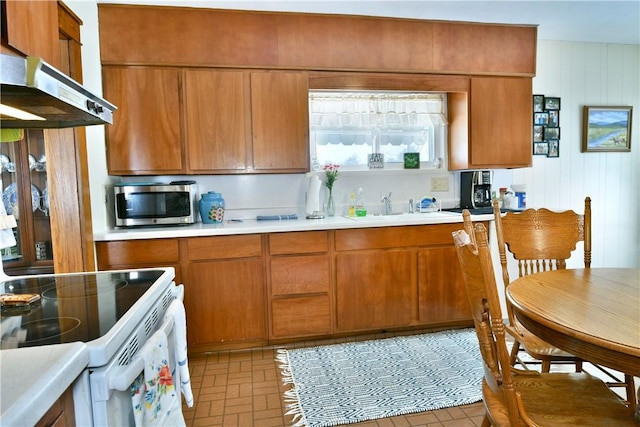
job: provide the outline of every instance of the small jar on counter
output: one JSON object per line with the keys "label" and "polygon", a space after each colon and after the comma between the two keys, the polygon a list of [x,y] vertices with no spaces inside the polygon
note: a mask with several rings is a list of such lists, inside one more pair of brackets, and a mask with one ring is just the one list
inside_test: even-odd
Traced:
{"label": "small jar on counter", "polygon": [[209,193],[203,194],[199,202],[199,209],[202,220],[203,223],[208,224],[222,223],[223,222],[225,206],[225,201],[221,194],[211,191]]}

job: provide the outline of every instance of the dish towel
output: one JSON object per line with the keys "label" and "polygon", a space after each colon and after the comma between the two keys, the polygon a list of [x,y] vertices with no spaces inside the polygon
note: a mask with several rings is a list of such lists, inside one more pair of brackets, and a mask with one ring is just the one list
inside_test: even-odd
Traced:
{"label": "dish towel", "polygon": [[175,388],[171,374],[169,364],[168,339],[164,331],[160,330],[151,336],[140,351],[139,355],[144,361],[144,370],[131,385],[132,403],[136,427],[149,426],[164,426],[181,427],[186,426],[182,412],[179,395]]}
{"label": "dish towel", "polygon": [[194,402],[190,380],[187,353],[186,324],[186,315],[184,305],[180,299],[174,299],[167,309],[164,318],[165,322],[168,316],[172,316],[174,320],[175,356],[180,375],[179,376],[181,382],[180,386],[183,396],[188,407],[192,407]]}

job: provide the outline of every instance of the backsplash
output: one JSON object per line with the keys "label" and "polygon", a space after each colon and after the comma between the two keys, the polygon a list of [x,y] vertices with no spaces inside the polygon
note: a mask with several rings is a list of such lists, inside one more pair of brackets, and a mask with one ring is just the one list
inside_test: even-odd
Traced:
{"label": "backsplash", "polygon": [[[197,182],[200,195],[212,190],[221,193],[226,202],[225,219],[254,219],[258,215],[278,215],[295,214],[304,219],[308,174],[262,174],[260,175],[204,175],[196,176],[114,177],[118,181],[143,182],[154,181],[169,182],[173,180],[193,179]],[[381,198],[391,192],[393,212],[408,211],[409,199],[416,201],[424,197],[436,198],[443,208],[450,208],[458,206],[460,195],[460,173],[443,171],[408,171],[398,170],[396,171],[376,171],[340,172],[332,193],[336,202],[336,215],[347,214],[348,203],[351,193],[363,188],[366,197],[368,212],[377,214],[384,207]],[[509,186],[512,172],[508,170],[495,170],[494,175],[494,191],[503,186]],[[448,178],[448,191],[431,191],[431,177]],[[321,198],[326,203],[327,191],[323,184]],[[315,172],[324,183],[325,179],[324,172]],[[108,190],[107,194],[113,193]]]}

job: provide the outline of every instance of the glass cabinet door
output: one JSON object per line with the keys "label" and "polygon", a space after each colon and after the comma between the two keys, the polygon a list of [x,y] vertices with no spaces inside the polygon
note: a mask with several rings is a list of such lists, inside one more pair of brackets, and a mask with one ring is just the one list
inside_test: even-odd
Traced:
{"label": "glass cabinet door", "polygon": [[4,269],[9,274],[47,273],[53,270],[47,177],[44,137],[42,130],[25,130],[23,140],[0,144],[0,158],[2,185],[2,196],[7,213],[16,216],[17,227],[13,230],[17,243],[14,247],[2,249],[2,257]]}

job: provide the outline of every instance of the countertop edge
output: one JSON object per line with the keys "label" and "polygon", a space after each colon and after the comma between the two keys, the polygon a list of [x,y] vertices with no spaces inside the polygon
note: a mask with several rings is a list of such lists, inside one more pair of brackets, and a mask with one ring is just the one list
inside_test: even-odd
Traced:
{"label": "countertop edge", "polygon": [[0,426],[16,426],[35,425],[63,393],[75,380],[88,365],[89,355],[87,346],[79,341],[73,343],[47,346],[12,349],[0,351],[2,379],[0,399],[1,405]]}
{"label": "countertop edge", "polygon": [[[109,241],[193,237],[268,233],[346,229],[355,228],[368,228],[455,223],[462,223],[462,215],[458,213],[444,212],[436,212],[425,214],[411,214],[393,215],[386,217],[375,216],[360,218],[351,218],[339,216],[315,220],[300,219],[296,220],[281,220],[269,221],[243,220],[242,222],[226,221],[220,224],[208,224],[198,223],[186,226],[113,229],[103,232],[94,232],[94,242]],[[471,215],[472,221],[490,221],[494,219],[493,214]]]}

